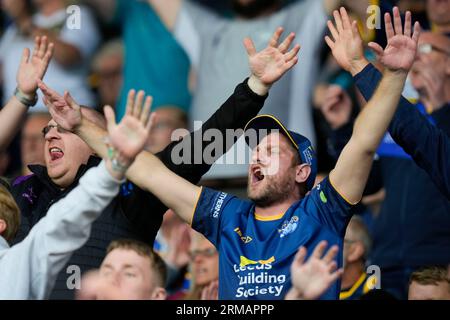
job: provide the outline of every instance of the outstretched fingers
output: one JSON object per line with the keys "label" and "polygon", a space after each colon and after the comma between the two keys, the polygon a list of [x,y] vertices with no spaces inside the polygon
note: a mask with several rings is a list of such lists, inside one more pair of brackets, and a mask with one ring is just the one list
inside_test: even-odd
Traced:
{"label": "outstretched fingers", "polygon": [[411,20],[412,20],[411,16],[411,12],[409,11],[408,10],[405,14],[404,32],[404,35],[408,36],[406,37],[411,37],[411,28],[412,24]]}
{"label": "outstretched fingers", "polygon": [[334,10],[333,12],[333,16],[336,24],[336,27],[339,33],[341,33],[343,30],[343,25],[340,12],[338,10]]}
{"label": "outstretched fingers", "polygon": [[325,255],[323,259],[327,264],[329,264],[333,262],[337,254],[338,254],[339,248],[337,245],[335,245],[331,247]]}
{"label": "outstretched fingers", "polygon": [[312,256],[318,259],[321,259],[327,246],[327,241],[321,241],[315,248],[312,254]]}
{"label": "outstretched fingers", "polygon": [[337,41],[339,38],[339,33],[335,27],[332,21],[328,20],[327,23],[328,28],[332,36],[334,41]]}
{"label": "outstretched fingers", "polygon": [[141,114],[142,107],[145,95],[145,92],[142,90],[141,89],[138,93],[136,98],[135,101],[132,115],[137,118],[139,118]]}
{"label": "outstretched fingers", "polygon": [[286,38],[278,47],[279,51],[284,54],[285,53],[287,52],[292,43],[295,38],[295,33],[291,32]]}
{"label": "outstretched fingers", "polygon": [[37,55],[38,58],[41,59],[44,57],[47,50],[47,37],[45,36],[44,35],[41,39],[40,44]]}
{"label": "outstretched fingers", "polygon": [[346,10],[344,7],[341,7],[340,9],[340,13],[342,21],[343,29],[346,30],[350,30],[351,28],[351,24],[350,19]]}
{"label": "outstretched fingers", "polygon": [[145,100],[144,107],[142,110],[140,117],[140,120],[143,125],[146,126],[148,121],[149,121],[151,110],[152,103],[153,99],[151,96],[147,96]]}
{"label": "outstretched fingers", "polygon": [[300,266],[304,263],[307,254],[307,250],[306,248],[302,246],[297,252],[294,258],[294,260],[292,264],[293,267]]}
{"label": "outstretched fingers", "polygon": [[300,45],[298,44],[296,45],[295,45],[293,49],[292,49],[287,53],[284,55],[285,59],[285,62],[288,62],[295,58],[298,54],[300,50]]}
{"label": "outstretched fingers", "polygon": [[273,35],[269,42],[269,46],[276,48],[278,46],[278,42],[284,30],[282,27],[278,27],[274,34]]}
{"label": "outstretched fingers", "polygon": [[418,42],[421,29],[419,22],[415,22],[414,26],[414,30],[413,33],[412,38],[417,45]]}
{"label": "outstretched fingers", "polygon": [[395,7],[393,8],[394,26],[395,34],[398,35],[402,35],[403,33],[402,26],[402,22],[399,9],[397,8],[399,7]]}
{"label": "outstretched fingers", "polygon": [[126,110],[125,114],[127,115],[131,115],[133,114],[133,110],[135,98],[136,92],[134,89],[130,89],[132,90],[129,90],[127,98]]}
{"label": "outstretched fingers", "polygon": [[395,35],[394,30],[392,25],[392,21],[391,17],[389,13],[385,13],[384,19],[385,23],[386,36],[388,41]]}

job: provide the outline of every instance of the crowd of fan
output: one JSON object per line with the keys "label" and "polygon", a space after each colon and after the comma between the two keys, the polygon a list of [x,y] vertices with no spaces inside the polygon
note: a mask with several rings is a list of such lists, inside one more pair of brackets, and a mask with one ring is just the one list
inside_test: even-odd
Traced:
{"label": "crowd of fan", "polygon": [[[301,0],[205,1],[183,0],[103,0],[81,1],[49,0],[1,0],[0,52],[2,111],[0,146],[0,176],[5,176],[0,189],[0,271],[13,267],[22,279],[0,280],[0,297],[4,299],[218,299],[221,285],[219,281],[219,252],[211,239],[195,231],[147,183],[151,171],[140,170],[140,151],[145,150],[156,155],[167,168],[190,182],[224,189],[245,197],[247,167],[236,164],[175,164],[170,158],[178,143],[191,144],[177,129],[198,129],[193,121],[202,121],[202,129],[216,128],[220,130],[241,128],[260,111],[275,115],[292,130],[306,136],[314,143],[318,161],[317,185],[332,170],[351,137],[356,119],[373,94],[358,77],[339,63],[324,36],[328,34],[327,21],[345,16],[339,9],[342,5],[356,23],[364,45],[363,56],[378,68],[382,68],[374,42],[385,48],[387,41],[383,18],[397,4],[405,21],[408,9],[421,27],[416,56],[401,94],[434,125],[450,136],[450,0],[403,1]],[[299,248],[291,266],[292,289],[285,295],[286,299],[317,299],[337,280],[340,286],[339,299],[450,299],[450,202],[433,181],[387,133],[377,150],[363,196],[346,228],[342,251],[321,241],[312,248]],[[294,35],[301,48],[293,46],[293,35],[288,35],[278,48],[284,54],[291,54],[289,64],[270,85],[270,94],[265,101],[250,95],[249,64],[245,49],[252,58],[252,49],[262,50],[280,27]],[[142,133],[131,127],[142,138],[136,143],[121,131],[130,113],[143,121]],[[369,29],[367,7],[375,3],[380,9],[381,28]],[[70,286],[69,266],[79,267],[83,275],[78,286]],[[77,12],[65,10],[72,4],[80,8],[81,27],[71,27],[68,21]],[[83,120],[70,118],[57,109],[67,107],[79,110]],[[240,138],[234,147],[226,146],[215,158],[244,146],[245,140]],[[34,108],[19,103],[28,102],[37,93]],[[21,257],[26,266],[16,267],[13,262]],[[250,44],[241,45],[245,35],[254,41]],[[65,162],[63,169],[53,163],[63,158]],[[234,230],[242,239],[249,235]],[[12,100],[20,94],[23,100]]]}

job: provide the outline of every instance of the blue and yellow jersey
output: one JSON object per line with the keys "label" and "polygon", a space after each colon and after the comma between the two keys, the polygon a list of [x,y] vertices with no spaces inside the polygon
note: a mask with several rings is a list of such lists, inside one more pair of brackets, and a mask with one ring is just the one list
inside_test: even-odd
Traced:
{"label": "blue and yellow jersey", "polygon": [[359,300],[361,296],[367,293],[371,290],[375,288],[377,283],[377,279],[375,275],[368,276],[366,273],[363,273],[350,289],[341,290],[339,298],[341,300]]}
{"label": "blue and yellow jersey", "polygon": [[[241,200],[224,192],[220,192],[207,188],[202,188],[193,216],[192,227],[207,237],[216,247],[219,253],[219,299],[283,299],[291,286],[290,267],[294,257],[300,246],[306,246],[309,255],[320,241],[327,240],[329,245],[337,244],[342,252],[343,239],[348,222],[354,212],[354,207],[338,194],[327,177],[305,197],[292,205],[287,212],[268,218],[255,215],[254,211],[255,207],[252,202]],[[320,299],[339,299],[340,283],[338,280]],[[337,257],[338,266],[342,266],[342,253]]]}

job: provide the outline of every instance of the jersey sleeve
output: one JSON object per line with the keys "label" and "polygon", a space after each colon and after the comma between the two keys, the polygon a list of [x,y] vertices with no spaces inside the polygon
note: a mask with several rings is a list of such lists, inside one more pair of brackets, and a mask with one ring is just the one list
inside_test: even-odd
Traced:
{"label": "jersey sleeve", "polygon": [[213,190],[209,188],[203,187],[201,191],[194,211],[191,225],[193,229],[201,233],[216,246],[218,246],[220,241],[220,231],[231,213],[233,213],[233,200],[235,197],[230,195],[227,193]]}
{"label": "jersey sleeve", "polygon": [[315,187],[307,197],[308,197],[306,204],[308,214],[313,215],[316,220],[330,229],[339,236],[344,236],[347,224],[352,216],[357,210],[357,205],[354,205],[349,202],[335,189],[328,176]]}

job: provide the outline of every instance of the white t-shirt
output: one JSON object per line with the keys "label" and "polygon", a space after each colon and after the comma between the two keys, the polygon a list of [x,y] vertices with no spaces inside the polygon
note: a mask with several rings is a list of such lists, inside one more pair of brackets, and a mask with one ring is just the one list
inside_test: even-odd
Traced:
{"label": "white t-shirt", "polygon": [[[301,44],[298,64],[273,86],[264,107],[261,112],[275,115],[290,129],[306,136],[314,143],[315,135],[312,116],[311,97],[316,80],[319,64],[319,46],[323,41],[327,18],[322,1],[314,0],[302,0],[294,3],[271,15],[247,20],[225,18],[189,1],[184,1],[175,29],[175,36],[188,54],[198,76],[196,89],[190,112],[190,121],[206,121],[215,111],[232,93],[236,85],[245,79],[250,73],[247,54],[242,43],[244,37],[251,37],[257,50],[265,49],[271,36],[278,26],[284,26],[283,40],[291,31],[296,33],[295,43]],[[239,165],[219,164],[224,160],[220,158],[205,177],[214,178],[242,177],[247,175],[247,164]],[[247,152],[245,144],[241,138],[226,156],[238,155]]]}
{"label": "white t-shirt", "polygon": [[[70,29],[66,23],[68,15],[64,9],[56,12],[50,16],[44,16],[38,13],[33,16],[33,23],[37,26],[42,28],[51,29],[56,28],[60,29],[59,39],[76,47],[82,53],[82,59],[79,63],[68,68],[64,67],[53,59],[50,64],[43,81],[51,88],[62,94],[65,90],[69,91],[72,95],[80,104],[95,107],[95,99],[87,84],[87,78],[89,70],[90,59],[98,45],[100,41],[100,34],[93,15],[87,7],[81,7],[80,21],[81,21],[80,29]],[[16,76],[22,55],[23,49],[27,47],[32,50],[34,46],[33,39],[28,38],[21,35],[15,25],[11,25],[5,32],[0,41],[0,62],[2,66],[3,87],[4,97],[3,105],[8,101],[13,94],[17,85]],[[42,101],[42,94],[38,89],[39,100],[35,107],[30,108],[30,112],[43,111],[48,111]]]}

